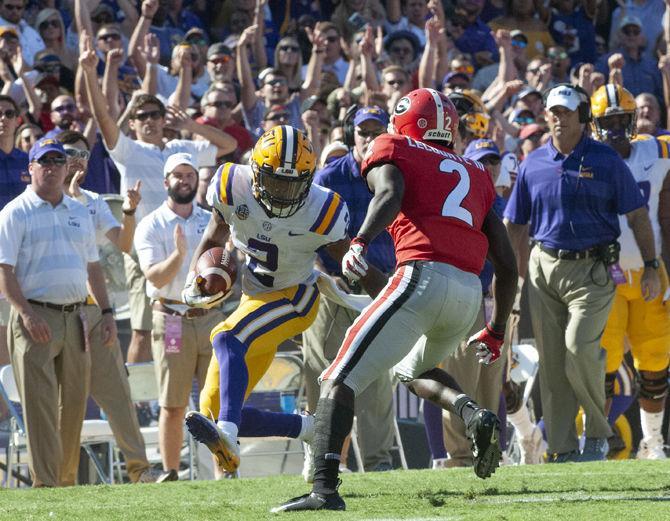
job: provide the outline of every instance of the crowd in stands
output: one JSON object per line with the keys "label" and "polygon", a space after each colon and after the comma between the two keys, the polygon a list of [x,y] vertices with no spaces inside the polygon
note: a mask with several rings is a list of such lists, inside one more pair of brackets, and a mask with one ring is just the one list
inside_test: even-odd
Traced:
{"label": "crowd in stands", "polygon": [[[544,90],[567,82],[583,88],[589,96],[606,83],[623,86],[636,98],[636,132],[660,138],[669,134],[667,117],[670,97],[670,0],[141,0],[0,0],[0,211],[21,195],[31,181],[30,162],[39,156],[32,147],[45,137],[62,142],[70,161],[86,160],[72,169],[64,190],[80,200],[81,194],[119,194],[125,198],[122,221],[95,228],[103,234],[118,228],[112,241],[124,251],[133,331],[127,361],[159,360],[152,353],[152,331],[156,332],[156,304],[169,305],[180,293],[161,293],[160,288],[179,275],[179,265],[166,275],[151,270],[149,224],[141,220],[173,198],[165,179],[181,165],[197,169],[195,202],[206,210],[206,190],[218,167],[227,162],[247,164],[253,144],[269,128],[287,124],[305,131],[319,159],[316,179],[328,180],[317,173],[354,150],[350,167],[355,172],[369,141],[381,133],[399,99],[415,88],[428,87],[448,94],[459,110],[464,134],[490,152],[471,149],[469,158],[489,158],[502,206],[512,191],[521,161],[550,138],[544,111]],[[184,404],[181,393],[163,405],[164,472],[178,469],[173,450],[182,443],[164,430],[180,430]],[[391,437],[377,434],[369,446],[384,444],[382,453],[365,458],[369,470],[389,468]],[[440,413],[429,437],[436,467],[446,465],[449,440],[440,441]],[[10,362],[6,338],[10,317],[8,302],[0,296],[0,366]],[[380,410],[374,413],[387,423],[390,413],[378,400],[392,400],[391,387],[384,379],[373,401]],[[136,463],[132,481],[154,480],[142,456],[129,456]],[[520,435],[534,438],[533,455],[540,449],[536,428],[523,418]],[[170,235],[166,248],[174,247],[174,257],[186,257],[184,238]],[[467,446],[462,461],[452,456],[452,467],[470,464]],[[168,161],[179,153],[189,155],[180,164]],[[204,380],[201,368],[185,377]],[[37,483],[58,484],[60,478],[52,476]],[[127,421],[122,429],[136,431],[137,422]],[[131,248],[135,226],[143,235]],[[313,364],[315,376],[324,366],[325,361]],[[0,404],[0,421],[8,415]],[[59,483],[74,483],[70,474]],[[348,315],[342,331],[354,319]],[[499,400],[499,381],[493,401]]]}

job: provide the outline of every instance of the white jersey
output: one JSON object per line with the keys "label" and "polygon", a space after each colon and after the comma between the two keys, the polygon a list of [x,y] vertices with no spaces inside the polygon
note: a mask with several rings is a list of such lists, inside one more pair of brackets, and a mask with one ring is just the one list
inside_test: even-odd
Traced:
{"label": "white jersey", "polygon": [[[631,143],[632,147],[631,154],[625,161],[636,181],[648,208],[651,223],[654,234],[656,253],[660,256],[661,248],[661,232],[658,216],[659,198],[665,177],[670,168],[670,151],[667,143],[647,135],[643,135],[637,140]],[[620,263],[622,269],[627,270],[639,269],[643,267],[643,260],[631,229],[628,225],[626,216],[619,216],[621,232],[619,240],[621,246]]]}
{"label": "white jersey", "polygon": [[218,169],[208,188],[207,201],[223,218],[230,227],[233,244],[246,255],[246,264],[242,272],[242,290],[249,295],[283,289],[299,284],[310,284],[316,281],[314,266],[316,251],[324,245],[344,239],[349,219],[346,203],[334,191],[312,184],[306,202],[293,216],[286,218],[269,217],[263,208],[253,196],[253,175],[250,166],[227,163]]}
{"label": "white jersey", "polygon": [[99,246],[104,245],[106,233],[111,229],[122,226],[114,216],[109,206],[100,194],[84,189],[80,189],[82,196],[80,202],[86,206],[93,221],[96,234],[96,244]]}

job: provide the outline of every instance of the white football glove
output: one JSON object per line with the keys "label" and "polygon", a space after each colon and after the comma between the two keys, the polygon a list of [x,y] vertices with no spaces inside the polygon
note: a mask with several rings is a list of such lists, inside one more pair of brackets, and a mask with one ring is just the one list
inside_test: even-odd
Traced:
{"label": "white football glove", "polygon": [[198,283],[198,276],[196,276],[195,272],[189,272],[185,285],[181,295],[184,303],[191,307],[209,309],[218,305],[231,295],[230,291],[225,294],[223,292],[219,292],[213,295],[206,295],[202,293]]}
{"label": "white football glove", "polygon": [[366,275],[368,270],[368,264],[364,258],[367,248],[365,242],[358,238],[354,238],[351,243],[348,251],[342,259],[341,267],[343,275],[352,282],[355,282]]}

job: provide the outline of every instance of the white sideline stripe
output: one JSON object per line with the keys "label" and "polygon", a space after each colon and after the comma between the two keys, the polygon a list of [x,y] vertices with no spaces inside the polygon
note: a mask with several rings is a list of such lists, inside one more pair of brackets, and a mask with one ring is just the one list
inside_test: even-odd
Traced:
{"label": "white sideline stripe", "polygon": [[[480,504],[484,503],[489,504],[543,503],[572,502],[609,501],[613,500],[628,501],[653,500],[654,501],[670,501],[670,495],[641,495],[629,496],[618,494],[604,494],[592,495],[588,494],[581,497],[575,497],[573,491],[569,494],[563,494],[551,497],[535,497],[508,499],[506,498],[498,498],[476,497],[473,501]],[[527,494],[534,494],[531,490]]]}

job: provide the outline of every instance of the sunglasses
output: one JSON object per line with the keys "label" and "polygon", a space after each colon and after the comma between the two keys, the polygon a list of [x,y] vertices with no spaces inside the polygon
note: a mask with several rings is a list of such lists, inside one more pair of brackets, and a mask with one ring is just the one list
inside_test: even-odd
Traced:
{"label": "sunglasses", "polygon": [[265,82],[265,85],[275,86],[279,85],[280,86],[286,86],[287,84],[287,80],[279,78]]}
{"label": "sunglasses", "polygon": [[60,27],[60,22],[57,20],[48,20],[43,22],[39,25],[39,29],[41,30],[45,30],[50,27],[56,28]]}
{"label": "sunglasses", "polygon": [[409,55],[413,53],[413,49],[406,47],[391,47],[389,50],[390,53],[395,54]]}
{"label": "sunglasses", "polygon": [[278,121],[283,120],[288,121],[289,119],[289,114],[287,113],[276,113],[278,114],[273,114],[269,115],[265,118],[267,122],[268,121]]}
{"label": "sunglasses", "polygon": [[568,57],[567,53],[563,51],[562,52],[554,53],[548,53],[548,58],[553,60],[556,59],[567,59]]}
{"label": "sunglasses", "polygon": [[474,73],[474,67],[471,65],[462,65],[452,69],[453,71],[466,74],[471,77]]}
{"label": "sunglasses", "polygon": [[81,150],[74,148],[68,147],[64,147],[65,152],[68,157],[73,159],[77,159],[88,160],[90,156],[90,152],[87,150]]}
{"label": "sunglasses", "polygon": [[122,38],[119,34],[115,33],[108,33],[106,34],[100,35],[96,38],[99,40],[102,40],[106,42],[109,41],[118,41]]}
{"label": "sunglasses", "polygon": [[295,46],[284,45],[279,47],[279,51],[283,52],[292,53],[297,53],[301,50],[300,49],[299,47]]}
{"label": "sunglasses", "polygon": [[230,109],[234,107],[235,103],[228,101],[216,101],[208,103],[207,102],[207,106],[212,106],[218,108],[225,108]]}
{"label": "sunglasses", "polygon": [[632,27],[625,27],[622,31],[624,35],[629,36],[636,36],[640,34],[641,32],[640,28],[634,26]]}
{"label": "sunglasses", "polygon": [[519,124],[522,125],[531,124],[535,122],[535,118],[531,117],[518,117],[514,119],[514,122]]}
{"label": "sunglasses", "polygon": [[208,45],[208,44],[207,40],[203,37],[194,36],[186,39],[186,43],[187,42],[194,45],[204,46]]}
{"label": "sunglasses", "polygon": [[493,156],[486,156],[478,160],[483,164],[492,166],[496,166],[501,163],[501,159],[499,157]]}
{"label": "sunglasses", "polygon": [[21,11],[25,9],[25,6],[23,5],[8,4],[4,4],[3,8],[9,11]]}
{"label": "sunglasses", "polygon": [[210,58],[208,61],[214,64],[225,64],[231,61],[231,57],[227,55],[223,56],[219,58],[213,59]]}
{"label": "sunglasses", "polygon": [[153,120],[159,120],[163,115],[160,110],[153,110],[155,111],[143,112],[139,112],[135,114],[134,119],[141,121],[146,121],[150,118]]}
{"label": "sunglasses", "polygon": [[540,68],[529,68],[528,67],[527,72],[531,74],[536,74],[540,72]]}
{"label": "sunglasses", "polygon": [[76,110],[76,106],[73,104],[67,104],[56,107],[52,107],[52,111],[55,111],[60,113],[67,112],[73,112]]}
{"label": "sunglasses", "polygon": [[41,157],[35,161],[39,164],[44,167],[51,166],[64,166],[67,161],[65,157],[60,156],[58,157]]}
{"label": "sunglasses", "polygon": [[513,39],[511,43],[512,43],[512,46],[520,49],[524,49],[526,48],[528,44],[526,41],[519,39]]}
{"label": "sunglasses", "polygon": [[366,131],[356,128],[356,132],[358,136],[365,139],[369,137],[375,138],[380,135],[383,131]]}
{"label": "sunglasses", "polygon": [[17,117],[18,113],[13,109],[8,109],[4,111],[0,111],[0,117],[3,117],[7,119],[12,119],[16,117]]}

